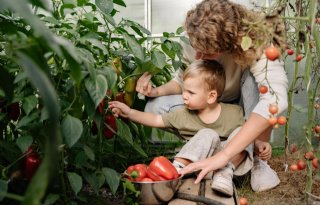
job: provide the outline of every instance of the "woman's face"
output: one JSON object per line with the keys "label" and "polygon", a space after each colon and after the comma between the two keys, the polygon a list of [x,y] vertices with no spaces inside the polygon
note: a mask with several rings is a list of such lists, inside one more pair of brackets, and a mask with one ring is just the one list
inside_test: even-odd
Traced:
{"label": "woman's face", "polygon": [[204,53],[197,51],[196,50],[196,54],[195,59],[198,60],[215,60],[222,54],[220,53]]}

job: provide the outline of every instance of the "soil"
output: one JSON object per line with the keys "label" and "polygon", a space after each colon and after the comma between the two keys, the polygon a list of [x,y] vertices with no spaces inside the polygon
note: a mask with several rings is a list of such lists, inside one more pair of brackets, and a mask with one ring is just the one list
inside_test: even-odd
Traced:
{"label": "soil", "polygon": [[[305,200],[306,192],[306,179],[307,169],[299,171],[293,171],[289,170],[285,171],[285,156],[284,154],[272,157],[269,161],[269,165],[277,172],[281,182],[278,186],[270,190],[261,192],[253,192],[250,187],[250,180],[246,180],[243,184],[237,185],[237,192],[239,197],[246,197],[248,201],[248,205],[284,205],[291,204],[289,205],[314,204],[320,205],[320,174],[319,168],[313,171],[313,183],[312,190],[311,194],[316,197],[316,199],[312,198],[313,203],[309,201]],[[287,156],[287,162],[288,166],[295,164],[298,159],[304,159],[302,152],[296,152]]]}

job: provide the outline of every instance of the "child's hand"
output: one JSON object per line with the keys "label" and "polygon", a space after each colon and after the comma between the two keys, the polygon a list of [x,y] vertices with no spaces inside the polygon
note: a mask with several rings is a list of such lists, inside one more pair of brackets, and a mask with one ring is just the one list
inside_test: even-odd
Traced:
{"label": "child's hand", "polygon": [[272,148],[270,144],[270,143],[259,140],[255,140],[255,152],[260,159],[263,160],[269,160],[271,158],[272,152]]}
{"label": "child's hand", "polygon": [[129,107],[125,104],[121,102],[117,101],[110,101],[108,105],[109,105],[109,107],[112,111],[113,112],[115,117],[119,117],[120,116],[125,118],[129,118],[129,113],[130,115],[131,108]]}

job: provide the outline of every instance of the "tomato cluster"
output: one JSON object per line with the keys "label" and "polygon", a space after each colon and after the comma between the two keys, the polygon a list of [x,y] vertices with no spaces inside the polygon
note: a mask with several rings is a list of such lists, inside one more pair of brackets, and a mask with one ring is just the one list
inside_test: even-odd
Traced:
{"label": "tomato cluster", "polygon": [[128,167],[125,173],[126,173],[127,178],[131,181],[138,182],[145,182],[162,181],[175,179],[179,177],[179,175],[176,169],[170,161],[169,159],[163,156],[158,156],[160,157],[155,157],[149,165],[149,166],[145,164],[136,164]]}
{"label": "tomato cluster", "polygon": [[305,161],[304,159],[300,159],[294,164],[290,165],[289,169],[293,171],[302,170],[304,170],[305,169],[307,165],[305,160],[311,161],[311,163],[313,167],[313,168],[317,169],[319,167],[318,162],[318,158],[313,155],[315,154],[311,151],[309,151],[304,154]]}

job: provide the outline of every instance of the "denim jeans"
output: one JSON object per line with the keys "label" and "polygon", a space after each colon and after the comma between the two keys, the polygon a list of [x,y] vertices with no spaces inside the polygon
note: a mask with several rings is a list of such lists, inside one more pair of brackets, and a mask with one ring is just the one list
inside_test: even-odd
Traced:
{"label": "denim jeans", "polygon": [[[246,120],[258,102],[259,100],[259,94],[258,87],[253,76],[247,68],[242,75],[241,84],[241,93],[240,100],[239,104],[243,107],[244,113]],[[155,98],[150,99],[147,103],[145,107],[145,111],[154,113],[159,114],[166,113],[164,112],[169,112],[177,108],[184,106],[182,95],[169,95],[167,96],[162,96]]]}

